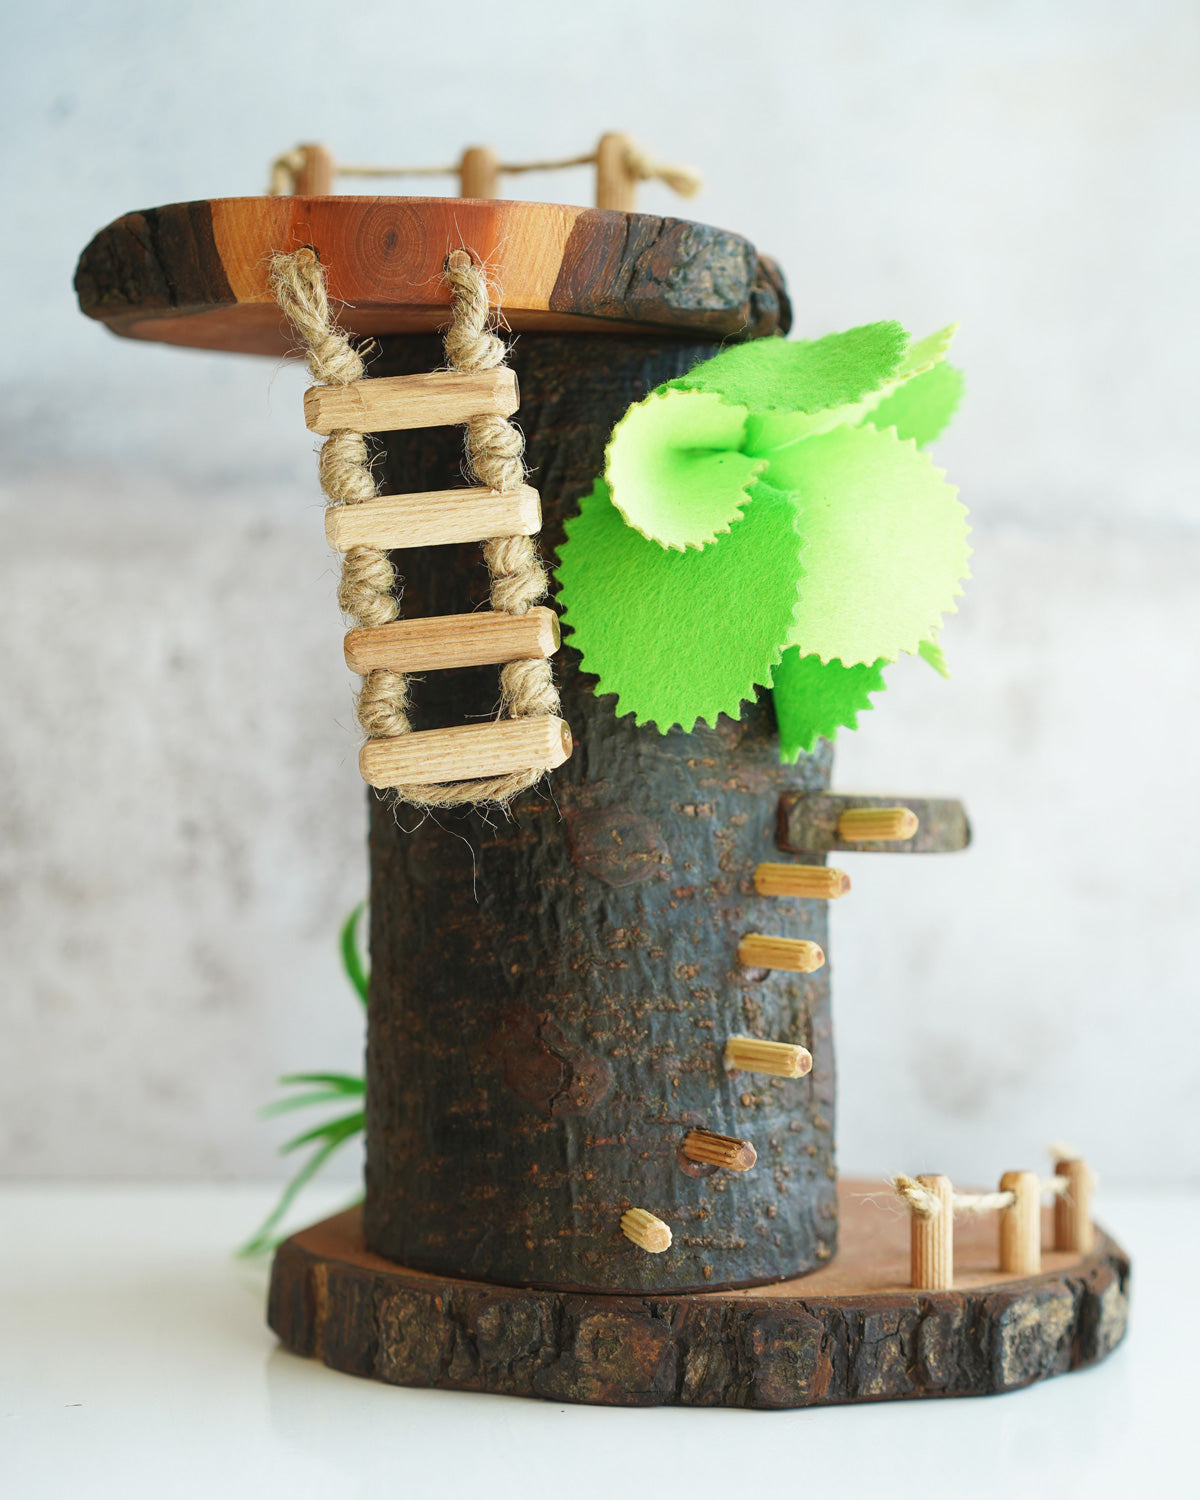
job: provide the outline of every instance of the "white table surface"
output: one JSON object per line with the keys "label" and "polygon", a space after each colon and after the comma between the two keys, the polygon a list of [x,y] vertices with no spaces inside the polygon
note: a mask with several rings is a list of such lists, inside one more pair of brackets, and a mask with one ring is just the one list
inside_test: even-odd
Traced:
{"label": "white table surface", "polygon": [[[1200,1469],[1194,1459],[1200,1407],[1195,1298],[1200,1287],[1200,1197],[1105,1192],[1096,1213],[1134,1257],[1134,1308],[1127,1342],[1101,1366],[1000,1397],[883,1404],[778,1413],[681,1409],[618,1410],[389,1387],[335,1373],[280,1349],[263,1320],[266,1271],[233,1262],[228,1251],[253,1227],[273,1195],[266,1186],[0,1186],[0,1494],[12,1500],[165,1500],[315,1497],[504,1500],[735,1496],[930,1497],[1181,1500],[1200,1495]],[[311,1194],[312,1219],[341,1205],[345,1189]]]}

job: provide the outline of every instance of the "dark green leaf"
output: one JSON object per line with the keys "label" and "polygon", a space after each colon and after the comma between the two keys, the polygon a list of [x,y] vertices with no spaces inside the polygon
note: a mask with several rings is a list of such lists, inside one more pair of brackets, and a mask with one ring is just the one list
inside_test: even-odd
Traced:
{"label": "dark green leaf", "polygon": [[341,951],[343,964],[346,974],[363,1004],[367,1005],[369,980],[360,952],[358,937],[358,925],[367,904],[361,901],[350,913],[341,931]]}
{"label": "dark green leaf", "polygon": [[362,1094],[365,1090],[365,1084],[362,1077],[340,1073],[314,1072],[283,1075],[277,1080],[281,1085],[304,1084],[324,1085],[339,1094]]}
{"label": "dark green leaf", "polygon": [[360,1110],[348,1115],[342,1116],[311,1129],[283,1144],[279,1149],[280,1154],[288,1154],[304,1145],[320,1139],[326,1139],[339,1143],[362,1131],[365,1125],[365,1114]]}

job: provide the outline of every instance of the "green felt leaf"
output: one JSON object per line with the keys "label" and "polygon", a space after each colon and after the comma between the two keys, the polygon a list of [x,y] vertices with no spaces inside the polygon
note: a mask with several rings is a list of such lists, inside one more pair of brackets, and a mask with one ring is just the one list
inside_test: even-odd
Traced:
{"label": "green felt leaf", "polygon": [[940,626],[943,613],[952,612],[968,570],[967,513],[941,471],[910,441],[901,441],[894,429],[842,428],[787,448],[771,460],[770,483],[793,492],[805,543],[805,575],[800,608],[789,642],[825,661],[836,658],[846,665],[896,659],[900,652],[913,652]]}
{"label": "green felt leaf", "polygon": [[791,500],[759,482],[741,517],[712,546],[682,554],[659,547],[626,525],[600,480],[583,500],[579,515],[569,522],[557,572],[564,623],[573,632],[570,643],[583,653],[583,669],[598,676],[597,694],[617,693],[617,714],[634,713],[639,724],[654,723],[662,733],[677,725],[691,732],[698,718],[712,724],[721,713],[738,716],[742,702],[754,696],[755,684],[767,685],[794,622],[800,590],[802,545]]}
{"label": "green felt leaf", "polygon": [[902,365],[908,346],[908,334],[898,322],[879,322],[836,333],[815,341],[760,339],[733,346],[668,384],[674,388],[714,392],[727,402],[747,408],[753,413],[780,409],[792,412],[813,413],[852,402],[881,387]]}
{"label": "green felt leaf", "polygon": [[631,406],[614,430],[606,452],[606,478],[612,500],[628,524],[649,540],[680,551],[709,545],[741,515],[748,498],[747,490],[767,462],[741,453],[747,411],[707,392],[664,389]]}
{"label": "green felt leaf", "polygon": [[949,679],[950,673],[942,647],[936,639],[931,638],[921,642],[918,651],[920,656],[940,675],[945,679]]}
{"label": "green felt leaf", "polygon": [[937,437],[949,422],[961,401],[964,386],[963,375],[955,366],[942,362],[903,383],[868,416],[867,420],[878,429],[894,427],[901,439],[913,439],[919,447],[923,447]]}
{"label": "green felt leaf", "polygon": [[[770,457],[779,449],[841,426],[856,426],[869,419],[877,426],[896,425],[892,422],[874,422],[873,413],[884,403],[937,368],[949,349],[958,325],[952,324],[911,345],[904,359],[891,376],[879,386],[856,400],[815,412],[795,411],[776,411],[752,413],[748,419],[743,449],[748,455]],[[942,425],[949,420],[958,402],[954,401],[946,409]],[[770,481],[769,468],[765,476]],[[913,435],[902,431],[901,436]]]}
{"label": "green felt leaf", "polygon": [[823,663],[816,655],[804,655],[794,647],[785,651],[773,674],[772,689],[780,737],[780,759],[783,764],[795,763],[801,753],[810,753],[820,737],[833,741],[839,728],[857,729],[857,713],[873,708],[869,695],[884,690],[883,660],[846,667],[836,660]]}
{"label": "green felt leaf", "polygon": [[893,379],[906,380],[922,373],[943,360],[948,352],[959,328],[958,323],[952,323],[911,344]]}

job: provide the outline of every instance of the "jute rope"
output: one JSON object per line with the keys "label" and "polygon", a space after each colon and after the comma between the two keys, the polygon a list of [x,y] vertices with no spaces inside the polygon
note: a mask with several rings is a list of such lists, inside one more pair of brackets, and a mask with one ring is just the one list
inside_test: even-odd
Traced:
{"label": "jute rope", "polygon": [[[273,293],[307,348],[309,372],[317,383],[347,385],[364,377],[362,358],[330,315],[324,271],[312,248],[271,257],[270,283]],[[466,251],[453,251],[445,264],[452,291],[452,322],[444,337],[450,368],[467,371],[492,369],[506,363],[505,343],[490,330],[486,277]],[[358,545],[344,555],[338,601],[351,622],[366,627],[386,624],[399,616],[395,574],[387,552]],[[526,614],[547,592],[547,578],[532,537],[498,538],[485,544],[484,555],[491,579],[491,605],[496,612]],[[512,490],[524,481],[523,438],[516,425],[497,415],[474,417],[466,426],[467,465],[478,482],[500,491]],[[327,436],[319,455],[320,482],[329,505],[362,504],[377,493],[363,435],[339,429]],[[355,705],[359,725],[370,738],[394,737],[410,733],[408,686],[403,674],[376,668],[365,677]],[[544,768],[532,767],[500,777],[456,783],[392,788],[396,799],[426,807],[445,807],[486,802],[504,803],[542,778]],[[549,660],[509,662],[501,671],[501,714],[512,719],[556,714],[560,705]]]}
{"label": "jute rope", "polygon": [[[897,1174],[890,1180],[896,1196],[918,1217],[927,1218],[936,1217],[941,1211],[941,1202],[937,1195],[916,1180],[903,1174]],[[979,1215],[1012,1207],[1016,1200],[1012,1190],[967,1194],[955,1192],[953,1196],[953,1211],[955,1215]],[[1039,1193],[1061,1196],[1069,1190],[1069,1179],[1061,1175],[1039,1180]]]}

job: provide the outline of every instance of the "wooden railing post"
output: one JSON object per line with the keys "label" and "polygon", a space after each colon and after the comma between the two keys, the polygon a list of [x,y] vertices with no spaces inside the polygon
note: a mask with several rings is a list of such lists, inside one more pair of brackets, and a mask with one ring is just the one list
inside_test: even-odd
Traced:
{"label": "wooden railing post", "polygon": [[949,1178],[943,1175],[921,1175],[915,1180],[938,1199],[938,1211],[932,1215],[911,1211],[911,1284],[915,1289],[944,1290],[953,1287],[953,1187]]}
{"label": "wooden railing post", "polygon": [[1056,1175],[1067,1179],[1067,1187],[1056,1197],[1054,1209],[1055,1250],[1088,1253],[1093,1249],[1095,1237],[1091,1217],[1092,1174],[1086,1162],[1081,1159],[1064,1159],[1055,1162]]}
{"label": "wooden railing post", "polygon": [[631,212],[635,210],[637,178],[630,169],[628,162],[631,140],[627,135],[617,132],[608,132],[599,141],[596,154],[596,204],[598,208]]}
{"label": "wooden railing post", "polygon": [[485,199],[494,199],[498,196],[499,162],[496,154],[490,147],[473,147],[465,150],[459,163],[460,196],[464,198]]}
{"label": "wooden railing post", "polygon": [[299,196],[326,196],[332,194],[335,171],[333,153],[323,145],[315,143],[301,145],[298,149],[303,159],[300,167],[295,176],[294,195]]}
{"label": "wooden railing post", "polygon": [[1005,1272],[1027,1275],[1039,1274],[1041,1269],[1041,1215],[1039,1177],[1034,1171],[1011,1171],[1003,1174],[999,1184],[1001,1192],[1011,1192],[1015,1198],[1012,1206],[1000,1210],[999,1225],[1000,1269]]}

